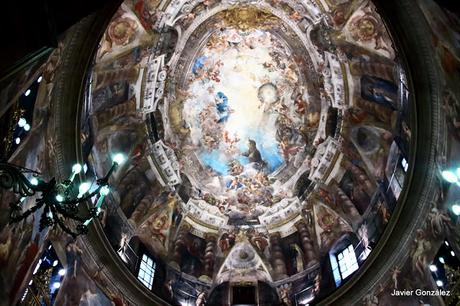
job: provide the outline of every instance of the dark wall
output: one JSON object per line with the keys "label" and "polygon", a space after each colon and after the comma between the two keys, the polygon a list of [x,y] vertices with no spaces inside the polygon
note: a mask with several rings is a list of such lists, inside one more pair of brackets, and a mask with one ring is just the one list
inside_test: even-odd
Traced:
{"label": "dark wall", "polygon": [[0,75],[2,76],[16,63],[28,55],[45,47],[56,47],[59,36],[63,34],[66,30],[83,18],[107,5],[118,5],[122,2],[118,0],[87,0],[71,1],[49,0],[27,0],[23,1],[2,1],[2,18],[0,18],[0,34],[2,38],[2,44],[0,48]]}

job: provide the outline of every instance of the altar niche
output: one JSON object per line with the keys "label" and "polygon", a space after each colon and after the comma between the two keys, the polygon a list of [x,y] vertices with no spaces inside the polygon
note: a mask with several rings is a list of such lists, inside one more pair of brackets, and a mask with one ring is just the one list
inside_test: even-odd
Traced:
{"label": "altar niche", "polygon": [[207,305],[218,306],[250,306],[254,305],[261,306],[274,306],[281,305],[276,289],[269,285],[268,283],[260,281],[249,281],[247,282],[242,282],[234,283],[224,282],[213,289],[210,294]]}
{"label": "altar niche", "polygon": [[256,287],[252,285],[237,285],[231,287],[232,299],[232,305],[257,305],[257,302]]}

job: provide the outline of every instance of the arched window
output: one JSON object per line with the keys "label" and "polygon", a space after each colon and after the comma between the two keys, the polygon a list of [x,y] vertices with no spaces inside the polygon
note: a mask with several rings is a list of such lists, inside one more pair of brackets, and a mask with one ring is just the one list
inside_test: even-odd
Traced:
{"label": "arched window", "polygon": [[329,253],[329,258],[332,272],[336,287],[339,287],[343,282],[346,279],[356,271],[362,263],[364,259],[359,256],[363,254],[364,249],[357,236],[353,233],[347,233],[336,241]]}
{"label": "arched window", "polygon": [[341,252],[337,254],[338,265],[339,269],[342,279],[346,278],[358,269],[358,265],[356,255],[353,246],[351,244]]}
{"label": "arched window", "polygon": [[152,258],[146,254],[142,254],[142,260],[141,260],[138,272],[138,278],[145,286],[151,290],[152,288],[154,278],[155,274],[156,264]]}
{"label": "arched window", "polygon": [[336,254],[330,254],[330,258],[332,270],[334,277],[335,282],[337,287],[348,277],[359,268],[357,259],[355,251],[353,246],[354,245],[350,244]]}

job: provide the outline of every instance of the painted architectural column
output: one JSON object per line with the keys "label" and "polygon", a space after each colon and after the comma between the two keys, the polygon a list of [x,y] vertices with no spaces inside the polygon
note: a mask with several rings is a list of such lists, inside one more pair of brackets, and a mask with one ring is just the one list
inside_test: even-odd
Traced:
{"label": "painted architectural column", "polygon": [[99,71],[95,74],[94,87],[95,91],[110,85],[117,83],[121,81],[127,81],[131,83],[135,83],[139,75],[139,68],[135,67],[130,67],[126,68],[122,68],[109,70]]}
{"label": "painted architectural column", "polygon": [[301,243],[304,254],[304,258],[306,262],[306,267],[308,267],[318,262],[317,258],[313,241],[311,238],[306,222],[302,220],[303,221],[300,221],[295,225],[299,233]]}
{"label": "painted architectural column", "polygon": [[284,254],[283,254],[280,242],[281,238],[280,233],[273,233],[270,237],[270,249],[272,258],[272,264],[275,276],[275,279],[281,279],[285,277],[287,277],[287,273]]}
{"label": "painted architectural column", "polygon": [[376,76],[382,77],[387,80],[393,80],[395,77],[395,64],[388,64],[372,62],[373,63],[362,61],[353,61],[350,66],[351,73],[354,75],[359,76],[365,75]]}
{"label": "painted architectural column", "polygon": [[172,266],[180,270],[181,265],[182,261],[182,256],[185,250],[186,246],[187,233],[188,233],[190,229],[189,225],[184,223],[179,229],[174,244],[174,248],[173,250],[171,266]]}
{"label": "painted architectural column", "polygon": [[205,236],[206,244],[204,260],[204,275],[212,279],[212,278],[214,271],[215,251],[217,238],[213,235],[207,235]]}
{"label": "painted architectural column", "polygon": [[366,100],[362,98],[356,98],[356,106],[361,109],[369,113],[374,115],[379,120],[387,124],[391,124],[391,122],[393,111],[389,108]]}
{"label": "painted architectural column", "polygon": [[340,205],[341,205],[344,212],[348,217],[349,215],[350,222],[356,222],[360,221],[360,215],[355,205],[340,187],[334,184],[333,189],[334,187],[337,196],[340,201]]}
{"label": "painted architectural column", "polygon": [[363,186],[362,188],[364,189],[367,194],[371,196],[374,192],[375,190],[375,186],[373,186],[371,182],[367,176],[366,173],[356,166],[351,162],[347,160],[344,161],[344,166],[351,171],[358,184],[355,185]]}

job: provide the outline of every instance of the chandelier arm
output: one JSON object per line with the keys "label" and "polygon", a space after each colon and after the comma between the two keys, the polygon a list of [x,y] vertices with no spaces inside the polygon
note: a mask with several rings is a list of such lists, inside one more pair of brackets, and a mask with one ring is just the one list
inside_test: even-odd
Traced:
{"label": "chandelier arm", "polygon": [[50,206],[50,209],[53,215],[52,221],[60,227],[66,232],[74,237],[78,236],[78,233],[73,232],[69,227],[65,225],[61,218],[58,216],[61,215],[65,217],[63,218],[70,218],[81,223],[78,225],[82,225],[87,219],[76,216],[73,216],[60,213],[54,206]]}
{"label": "chandelier arm", "polygon": [[24,212],[19,215],[21,216],[14,217],[13,214],[15,210],[11,208],[10,211],[10,224],[21,221],[21,220],[25,219],[30,215],[36,211],[40,208],[45,204],[45,202],[40,200],[40,202],[38,199],[36,205],[32,207]]}
{"label": "chandelier arm", "polygon": [[[47,227],[58,226],[65,232],[75,238],[79,235],[88,233],[88,225],[93,219],[98,217],[99,206],[90,205],[88,213],[84,217],[80,216],[79,204],[89,200],[93,197],[100,193],[103,187],[108,187],[110,177],[120,164],[113,162],[111,167],[105,176],[100,179],[96,180],[97,188],[90,193],[86,192],[86,196],[78,197],[67,199],[72,192],[74,172],[71,179],[62,182],[58,185],[54,177],[48,183],[36,177],[41,174],[36,171],[2,161],[0,161],[0,188],[10,190],[14,193],[23,197],[10,204],[10,224],[22,221],[41,208],[45,206],[40,216],[40,231]],[[33,196],[37,193],[40,193],[40,198],[36,199],[34,206],[22,212],[21,202],[27,197]],[[70,226],[65,224],[69,218],[77,223],[75,232]],[[26,176],[27,173],[32,173],[34,177],[31,179]]]}
{"label": "chandelier arm", "polygon": [[66,218],[70,218],[80,222],[84,222],[88,219],[86,218],[84,218],[77,215],[77,212],[74,214],[68,212],[64,209],[61,207],[60,203],[56,205],[50,205],[51,208],[53,213],[55,213],[57,218],[57,215],[61,215],[65,217]]}
{"label": "chandelier arm", "polygon": [[37,171],[21,166],[18,165],[5,162],[0,162],[0,169],[1,169],[5,167],[9,167],[14,168],[21,172],[26,173],[32,173],[37,175],[41,175],[41,173]]}
{"label": "chandelier arm", "polygon": [[102,187],[107,186],[106,184],[104,185],[98,185],[98,187],[93,191],[89,194],[83,197],[69,200],[65,200],[59,203],[63,204],[67,204],[74,205],[79,204],[86,201],[90,199],[94,196],[99,193]]}
{"label": "chandelier arm", "polygon": [[[72,235],[74,234],[74,232],[70,230],[70,228],[66,226],[65,225],[61,218],[58,216],[62,215],[56,208],[55,206],[48,206],[48,207],[52,214],[51,220],[53,224],[57,224],[60,227],[66,232]],[[68,218],[65,216],[64,214],[64,218]]]}
{"label": "chandelier arm", "polygon": [[106,175],[102,178],[97,180],[96,183],[98,187],[90,193],[83,197],[69,200],[65,200],[59,203],[66,204],[71,204],[75,205],[81,203],[90,199],[94,196],[97,195],[104,186],[109,186],[108,181],[113,172],[114,171],[115,171],[118,166],[118,164],[114,162],[109,170]]}
{"label": "chandelier arm", "polygon": [[73,231],[67,226],[65,224],[61,218],[57,216],[54,219],[55,223],[65,232],[70,235],[74,238],[76,238],[78,235],[79,234]]}
{"label": "chandelier arm", "polygon": [[69,214],[65,212],[60,212],[58,213],[66,218],[69,218],[82,223],[88,220],[90,218],[86,218],[75,215]]}
{"label": "chandelier arm", "polygon": [[32,185],[28,179],[24,175],[21,171],[14,166],[11,166],[7,164],[0,164],[0,187],[9,190],[11,189],[14,193],[18,194],[24,197],[34,195],[38,190],[37,186]]}
{"label": "chandelier arm", "polygon": [[97,180],[97,184],[100,185],[108,185],[108,183],[109,179],[113,172],[117,169],[119,163],[113,162],[111,167],[107,173],[103,178]]}

